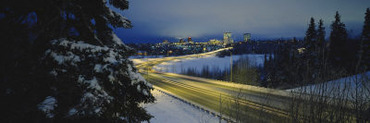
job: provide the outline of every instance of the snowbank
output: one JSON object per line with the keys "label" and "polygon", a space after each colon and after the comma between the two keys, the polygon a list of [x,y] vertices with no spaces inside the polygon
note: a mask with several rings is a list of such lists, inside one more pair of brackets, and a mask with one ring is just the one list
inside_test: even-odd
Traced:
{"label": "snowbank", "polygon": [[156,99],[156,103],[145,104],[143,105],[148,112],[154,116],[155,117],[150,120],[150,122],[155,123],[214,123],[219,122],[219,118],[212,115],[199,109],[195,108],[192,106],[174,98],[162,93],[157,90],[155,90],[151,92]]}
{"label": "snowbank", "polygon": [[[323,83],[306,86],[290,89],[286,90],[288,91],[297,92],[301,92],[309,94],[315,94],[320,95],[324,94],[325,96],[332,97],[340,97],[347,98],[351,100],[354,100],[355,98],[359,98],[358,96],[361,96],[361,98],[369,99],[370,97],[370,89],[369,91],[370,83],[369,79],[370,77],[370,71],[364,73],[351,76],[338,79]],[[357,92],[357,96],[356,95]]]}
{"label": "snowbank", "polygon": [[163,55],[151,55],[147,56],[137,55],[132,55],[134,56],[130,56],[129,59],[139,59],[152,58],[162,58],[165,56]]}

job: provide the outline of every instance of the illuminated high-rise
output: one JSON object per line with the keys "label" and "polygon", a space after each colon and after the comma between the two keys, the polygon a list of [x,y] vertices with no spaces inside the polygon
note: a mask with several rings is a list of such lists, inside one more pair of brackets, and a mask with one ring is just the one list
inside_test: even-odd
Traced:
{"label": "illuminated high-rise", "polygon": [[233,34],[230,32],[224,32],[224,35],[223,40],[224,44],[228,44],[233,43],[233,40],[231,36]]}
{"label": "illuminated high-rise", "polygon": [[249,40],[250,40],[251,36],[251,33],[245,33],[243,36],[243,41],[246,42]]}
{"label": "illuminated high-rise", "polygon": [[194,43],[191,37],[188,37],[188,43],[193,44]]}
{"label": "illuminated high-rise", "polygon": [[179,41],[179,43],[184,43],[185,42],[184,39],[181,38]]}

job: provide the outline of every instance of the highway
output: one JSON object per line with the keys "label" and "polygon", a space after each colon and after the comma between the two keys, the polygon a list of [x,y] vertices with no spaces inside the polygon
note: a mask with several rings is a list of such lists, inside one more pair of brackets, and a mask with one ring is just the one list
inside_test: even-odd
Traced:
{"label": "highway", "polygon": [[289,106],[291,101],[290,97],[290,93],[285,91],[240,84],[222,81],[189,76],[171,73],[165,73],[154,71],[152,67],[163,62],[186,58],[199,57],[216,53],[225,50],[231,49],[230,47],[206,53],[189,55],[174,57],[168,57],[152,59],[141,63],[136,64],[136,66],[145,79],[154,85],[155,88],[175,96],[206,108],[214,112],[220,113],[224,116],[227,116],[237,121],[266,122],[280,122],[289,121]]}

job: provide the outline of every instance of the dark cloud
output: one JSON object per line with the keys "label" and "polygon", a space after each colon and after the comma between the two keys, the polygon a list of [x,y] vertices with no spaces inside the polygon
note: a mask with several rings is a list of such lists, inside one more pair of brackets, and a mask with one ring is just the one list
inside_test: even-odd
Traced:
{"label": "dark cloud", "polygon": [[310,17],[318,19],[323,19],[328,32],[329,26],[334,19],[335,11],[339,11],[342,16],[342,20],[353,33],[358,32],[362,27],[365,9],[370,5],[370,0],[304,0],[132,0],[130,3],[130,9],[121,13],[133,22],[133,29],[119,29],[115,30],[122,39],[127,42],[145,42],[160,41],[166,38],[176,39],[190,36],[196,39],[205,41],[214,36],[221,35],[213,38],[221,38],[224,31],[231,31],[236,39],[240,39],[242,33],[247,32],[252,33],[253,38],[263,38],[298,37],[303,37],[305,31]]}

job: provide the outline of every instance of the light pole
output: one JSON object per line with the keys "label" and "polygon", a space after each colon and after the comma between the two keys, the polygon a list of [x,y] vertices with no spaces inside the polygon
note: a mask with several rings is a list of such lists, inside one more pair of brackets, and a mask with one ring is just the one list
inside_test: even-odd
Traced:
{"label": "light pole", "polygon": [[233,63],[232,56],[232,52],[230,51],[229,50],[230,54],[230,82],[232,82],[232,76],[233,78],[232,73],[232,69],[233,65],[232,67]]}
{"label": "light pole", "polygon": [[169,55],[170,53],[171,55],[172,51],[172,50],[168,51],[167,52],[167,58]]}
{"label": "light pole", "polygon": [[[147,52],[145,50],[144,55],[146,59],[146,63],[148,63],[148,61]],[[147,69],[147,79],[148,77],[149,72],[148,71],[149,71],[149,67],[148,64],[146,69]]]}
{"label": "light pole", "polygon": [[[232,52],[229,50],[225,50],[228,51],[230,54],[230,82],[232,82],[233,75],[232,74],[233,69],[233,65]],[[232,48],[233,47],[229,48],[232,49]],[[227,73],[227,72],[226,71],[226,73]]]}

